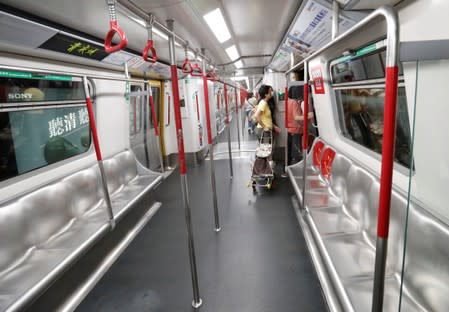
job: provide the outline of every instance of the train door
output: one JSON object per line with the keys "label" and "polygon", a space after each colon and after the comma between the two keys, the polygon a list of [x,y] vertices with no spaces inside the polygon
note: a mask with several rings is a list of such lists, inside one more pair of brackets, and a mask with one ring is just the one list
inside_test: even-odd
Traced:
{"label": "train door", "polygon": [[154,109],[158,125],[154,125],[152,113],[149,103],[149,89],[144,83],[131,85],[129,100],[129,124],[130,146],[139,162],[144,166],[152,170],[157,171],[161,170],[160,166],[159,155],[160,152],[158,142],[158,137],[155,135],[154,128],[159,126],[159,119],[161,92],[161,86],[159,81],[151,81],[150,85],[153,97]]}

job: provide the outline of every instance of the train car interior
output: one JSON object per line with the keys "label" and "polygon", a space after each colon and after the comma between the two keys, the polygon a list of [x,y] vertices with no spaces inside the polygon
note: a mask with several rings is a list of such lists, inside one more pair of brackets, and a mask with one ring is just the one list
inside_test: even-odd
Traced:
{"label": "train car interior", "polygon": [[449,104],[449,1],[435,0],[94,0],[0,0],[0,311],[202,311],[219,312],[304,311],[441,312],[449,310],[449,213],[446,195],[449,188]]}

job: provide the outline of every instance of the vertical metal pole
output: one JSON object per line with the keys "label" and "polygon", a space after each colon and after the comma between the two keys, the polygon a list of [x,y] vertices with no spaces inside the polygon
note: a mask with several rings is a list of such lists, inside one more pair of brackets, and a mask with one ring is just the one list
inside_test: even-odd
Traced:
{"label": "vertical metal pole", "polygon": [[339,30],[339,4],[337,0],[335,0],[333,1],[332,24],[332,39],[334,39],[338,36]]}
{"label": "vertical metal pole", "polygon": [[284,101],[285,99],[284,106],[284,111],[285,111],[284,115],[285,131],[286,129],[285,136],[285,158],[284,173],[287,172],[288,160],[288,148],[289,150],[288,141],[288,134],[289,136],[288,129],[288,81],[287,77],[289,76],[286,76],[286,85],[284,93]]}
{"label": "vertical metal pole", "polygon": [[149,82],[148,81],[149,95],[149,100],[152,116],[154,128],[154,133],[156,138],[158,149],[158,154],[160,162],[161,170],[162,173],[164,173],[164,166],[161,148],[159,132],[158,126],[159,128],[158,120],[156,116],[155,108],[154,105],[154,101],[151,86]]}
{"label": "vertical metal pole", "polygon": [[[285,127],[286,131],[285,144],[285,161],[284,172],[287,172],[288,160],[288,149],[290,148],[288,145],[288,81],[289,83],[288,75],[286,75],[286,79],[285,96],[284,94],[285,102],[284,108],[285,112]],[[291,67],[293,67],[295,63],[294,53],[292,51],[290,54],[290,63]],[[290,74],[293,75],[294,73]]]}
{"label": "vertical metal pole", "polygon": [[[178,82],[177,69],[175,55],[175,50],[174,37],[173,33],[169,33],[169,50],[171,66],[172,90],[174,107],[176,130],[179,156],[180,172],[182,191],[186,222],[188,239],[188,244],[190,264],[193,293],[193,300],[192,305],[194,308],[198,308],[202,305],[202,301],[200,297],[199,291],[194,242],[192,227],[187,176],[184,148],[184,145],[180,107]],[[167,20],[167,25],[170,31],[173,31],[174,25],[174,20]]]}
{"label": "vertical metal pole", "polygon": [[[213,197],[214,215],[215,226],[214,230],[217,232],[221,231],[219,220],[218,204],[217,200],[216,183],[215,175],[214,158],[214,150],[212,138],[212,133],[210,115],[209,97],[207,76],[206,75],[206,63],[203,57],[202,66],[203,74],[202,79],[203,77],[203,86],[205,102],[206,114],[206,119],[208,134],[208,139],[210,160],[211,176],[212,193]],[[205,50],[201,49],[203,55],[205,55]]]}
{"label": "vertical metal pole", "polygon": [[[149,151],[148,142],[148,136],[147,132],[149,127],[150,119],[148,118],[147,120],[146,116],[148,111],[148,117],[150,113],[146,105],[143,106],[144,110],[144,119],[143,117],[144,123],[144,141],[145,159],[145,163],[147,168],[150,168],[150,163],[149,154],[148,149]],[[145,82],[144,87],[144,91],[148,92],[148,86],[149,86],[146,80],[147,79],[145,70],[144,72],[144,80]]]}
{"label": "vertical metal pole", "polygon": [[112,231],[115,227],[115,221],[114,217],[110,198],[107,183],[106,176],[104,170],[103,161],[96,127],[95,118],[93,111],[93,107],[89,92],[87,78],[88,77],[84,76],[83,81],[87,107],[89,118],[89,123],[91,131],[95,149],[98,165],[99,166],[102,183],[102,187],[105,198],[106,205],[106,209],[111,229]]}
{"label": "vertical metal pole", "polygon": [[306,173],[307,164],[307,160],[308,138],[308,120],[307,115],[308,117],[309,99],[308,76],[308,65],[307,60],[304,64],[304,107],[303,114],[304,118],[303,123],[303,138],[302,142],[303,148],[303,179],[302,202],[302,208],[305,212],[305,207],[306,185],[307,171]]}
{"label": "vertical metal pole", "polygon": [[225,122],[227,126],[228,144],[229,159],[230,171],[230,179],[233,179],[233,166],[232,159],[231,140],[231,135],[229,118],[228,101],[227,85],[225,83],[224,86],[224,93],[225,107],[226,117]]}
{"label": "vertical metal pole", "polygon": [[235,97],[236,115],[237,128],[238,142],[238,147],[239,151],[241,149],[240,142],[240,133],[239,118],[240,120],[239,113],[238,101],[237,94],[237,88],[235,85],[234,89],[235,93]]}
{"label": "vertical metal pole", "polygon": [[385,87],[384,112],[384,128],[382,144],[382,155],[379,202],[377,231],[376,252],[373,293],[372,312],[379,312],[383,311],[385,273],[388,244],[392,183],[394,156],[396,117],[398,81],[398,66],[397,61],[398,55],[399,33],[397,13],[391,9],[391,14],[386,16],[387,24],[386,74]]}
{"label": "vertical metal pole", "polygon": [[242,90],[240,90],[240,118],[242,122],[242,140],[245,140],[245,110],[243,106],[245,102],[245,101],[242,96]]}

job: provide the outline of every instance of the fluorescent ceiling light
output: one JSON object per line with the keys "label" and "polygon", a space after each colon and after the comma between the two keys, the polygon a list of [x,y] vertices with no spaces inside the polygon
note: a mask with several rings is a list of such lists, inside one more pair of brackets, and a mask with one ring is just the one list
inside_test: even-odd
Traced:
{"label": "fluorescent ceiling light", "polygon": [[188,51],[188,55],[192,56],[190,57],[195,57],[195,55],[192,51]]}
{"label": "fluorescent ceiling light", "polygon": [[237,67],[235,68],[239,68],[243,67],[243,63],[242,60],[240,60],[236,62],[233,64]]}
{"label": "fluorescent ceiling light", "polygon": [[225,50],[231,60],[232,61],[238,58],[239,58],[239,54],[235,45],[233,45],[231,46]]}
{"label": "fluorescent ceiling light", "polygon": [[203,16],[206,22],[220,43],[222,43],[230,39],[231,35],[225,21],[220,9],[218,8],[208,13]]}

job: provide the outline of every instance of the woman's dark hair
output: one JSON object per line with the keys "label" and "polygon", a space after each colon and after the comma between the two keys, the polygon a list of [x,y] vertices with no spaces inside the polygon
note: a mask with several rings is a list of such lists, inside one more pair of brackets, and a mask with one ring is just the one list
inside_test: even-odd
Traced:
{"label": "woman's dark hair", "polygon": [[265,99],[266,94],[268,94],[270,90],[271,88],[272,90],[272,87],[268,85],[263,85],[259,88],[258,92],[260,96],[261,99]]}
{"label": "woman's dark hair", "polygon": [[303,93],[304,95],[303,87],[301,86],[290,86],[290,87],[288,91],[288,98],[292,99],[301,100],[303,99]]}

